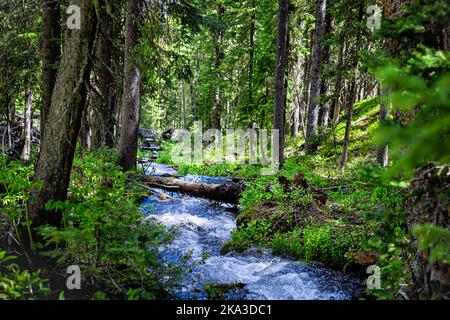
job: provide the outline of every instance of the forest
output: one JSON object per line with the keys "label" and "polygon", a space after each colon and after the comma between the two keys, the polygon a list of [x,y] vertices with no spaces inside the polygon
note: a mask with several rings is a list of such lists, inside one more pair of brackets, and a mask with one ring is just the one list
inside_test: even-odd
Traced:
{"label": "forest", "polygon": [[443,0],[0,0],[0,300],[450,300],[450,2]]}

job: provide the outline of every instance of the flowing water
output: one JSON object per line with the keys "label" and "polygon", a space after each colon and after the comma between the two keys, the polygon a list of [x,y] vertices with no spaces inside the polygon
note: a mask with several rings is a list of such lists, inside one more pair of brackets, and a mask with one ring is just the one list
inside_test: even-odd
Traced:
{"label": "flowing water", "polygon": [[[205,284],[219,284],[242,283],[243,287],[228,294],[228,299],[257,300],[313,300],[351,299],[353,290],[359,285],[359,280],[354,277],[313,264],[306,264],[272,255],[269,250],[265,249],[252,248],[243,253],[232,253],[225,255],[220,255],[220,249],[224,242],[230,239],[232,230],[236,229],[236,211],[228,205],[220,204],[204,199],[170,193],[174,200],[163,202],[151,197],[144,202],[143,209],[150,219],[177,230],[177,235],[173,242],[161,249],[161,260],[172,263],[179,263],[187,254],[191,255],[191,264],[194,270],[182,281],[179,297],[183,299],[206,299],[206,294],[204,288]],[[177,174],[174,170],[168,166],[156,164],[152,164],[145,170],[150,174]],[[230,181],[225,178],[201,177],[187,175],[181,179],[206,183],[224,183]]]}

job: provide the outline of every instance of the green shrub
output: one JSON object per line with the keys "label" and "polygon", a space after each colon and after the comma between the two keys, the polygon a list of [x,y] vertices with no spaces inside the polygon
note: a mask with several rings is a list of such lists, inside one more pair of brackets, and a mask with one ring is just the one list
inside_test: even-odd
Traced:
{"label": "green shrub", "polygon": [[302,239],[302,233],[303,233],[301,229],[297,229],[285,234],[277,234],[273,240],[271,246],[274,254],[281,255],[285,255],[293,257],[297,259],[302,259],[304,255]]}
{"label": "green shrub", "polygon": [[450,231],[438,226],[432,225],[416,225],[413,230],[413,234],[419,238],[419,249],[423,251],[430,250],[429,258],[430,262],[442,262],[448,264],[450,263]]}
{"label": "green shrub", "polygon": [[330,266],[343,267],[348,261],[347,254],[355,245],[352,240],[351,233],[355,230],[347,229],[339,222],[331,222],[323,224],[313,224],[301,229],[297,229],[286,234],[278,234],[272,242],[272,249],[275,254],[288,255],[304,261],[320,261]]}
{"label": "green shrub", "polygon": [[7,255],[5,251],[0,251],[0,300],[28,300],[45,298],[50,291],[48,287],[47,280],[40,278],[40,271],[31,273],[27,270],[20,270],[19,266],[13,263],[6,265],[7,262],[15,259],[16,257]]}
{"label": "green shrub", "polygon": [[367,230],[365,240],[360,243],[360,248],[365,251],[378,253],[379,257],[376,263],[381,269],[382,279],[382,285],[380,290],[368,290],[368,294],[379,299],[395,299],[403,284],[411,282],[411,275],[410,270],[406,267],[409,256],[408,246],[410,242],[410,236],[407,231],[405,223],[406,217],[403,211],[403,197],[400,189],[392,187],[378,187],[373,189],[369,199],[374,205],[373,210],[366,210],[361,214]]}
{"label": "green shrub", "polygon": [[39,187],[38,185],[32,182],[33,172],[33,167],[25,166],[21,163],[17,161],[10,161],[5,157],[0,157],[0,226],[10,225],[15,232],[16,238],[20,242],[19,229],[23,226],[28,232],[29,238],[32,243],[31,230],[31,222],[28,216],[27,203],[31,189]]}
{"label": "green shrub", "polygon": [[254,220],[249,223],[245,228],[239,229],[232,232],[232,239],[224,244],[221,251],[223,255],[224,254],[233,251],[241,252],[254,246],[258,246],[260,247],[267,246],[269,243],[270,235],[273,234],[272,226],[268,220]]}
{"label": "green shrub", "polygon": [[242,193],[239,201],[240,205],[244,207],[244,208],[248,208],[260,202],[271,199],[274,196],[269,186],[275,183],[274,177],[270,176],[263,176],[251,182],[246,183],[247,189]]}
{"label": "green shrub", "polygon": [[78,265],[87,279],[92,279],[96,286],[122,298],[141,298],[148,299],[161,298],[168,295],[171,287],[171,268],[161,265],[157,257],[159,245],[166,242],[170,237],[160,225],[144,222],[144,216],[140,209],[139,201],[144,194],[129,174],[123,172],[114,162],[115,154],[109,149],[82,157],[77,157],[74,162],[68,200],[63,202],[49,202],[46,209],[63,211],[63,226],[59,228],[48,226],[40,228],[40,234],[44,237],[46,246],[53,249],[47,251],[46,255],[56,259],[58,263],[65,266],[73,264]]}

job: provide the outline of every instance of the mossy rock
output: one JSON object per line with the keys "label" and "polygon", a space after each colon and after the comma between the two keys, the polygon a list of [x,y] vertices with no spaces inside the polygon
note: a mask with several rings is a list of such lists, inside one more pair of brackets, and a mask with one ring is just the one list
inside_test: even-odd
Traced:
{"label": "mossy rock", "polygon": [[228,241],[224,243],[221,248],[220,253],[221,255],[225,255],[233,251],[234,249],[232,243],[232,241]]}
{"label": "mossy rock", "polygon": [[249,223],[256,220],[264,219],[272,215],[277,205],[275,201],[268,201],[262,202],[254,205],[254,206],[247,208],[240,213],[237,217],[237,225],[239,229],[248,226]]}
{"label": "mossy rock", "polygon": [[241,290],[245,288],[245,284],[238,282],[234,283],[216,284],[207,284],[204,286],[204,290],[206,291],[208,299],[217,300],[224,300],[226,299],[228,294]]}

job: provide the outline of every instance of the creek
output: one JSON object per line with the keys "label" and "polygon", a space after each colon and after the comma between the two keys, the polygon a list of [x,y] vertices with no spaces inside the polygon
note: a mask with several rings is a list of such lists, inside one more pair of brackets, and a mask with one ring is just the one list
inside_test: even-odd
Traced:
{"label": "creek", "polygon": [[[181,263],[184,257],[190,256],[188,263],[192,271],[187,274],[180,285],[178,295],[179,299],[206,299],[208,296],[205,290],[205,285],[212,284],[219,285],[240,283],[239,287],[227,293],[226,299],[241,300],[341,300],[351,299],[353,290],[358,286],[360,280],[351,275],[326,268],[316,264],[307,264],[297,261],[272,255],[269,249],[253,248],[241,253],[220,254],[221,245],[231,238],[231,233],[236,227],[236,208],[230,205],[222,204],[206,199],[170,193],[174,200],[160,201],[155,197],[149,197],[143,202],[142,209],[148,218],[176,231],[175,239],[160,249],[161,260],[168,263]],[[161,175],[166,174],[177,175],[176,171],[169,166],[153,163],[145,166],[147,174]],[[231,181],[226,178],[187,175],[181,178],[187,181],[207,183],[225,183]]]}

